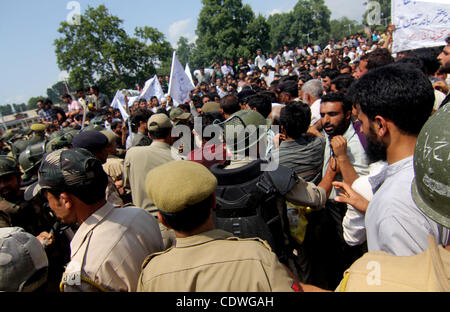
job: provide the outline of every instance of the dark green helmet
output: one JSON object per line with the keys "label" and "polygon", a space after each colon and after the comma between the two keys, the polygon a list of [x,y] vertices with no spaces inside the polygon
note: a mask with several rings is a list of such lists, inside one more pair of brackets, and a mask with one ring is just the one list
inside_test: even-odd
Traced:
{"label": "dark green helmet", "polygon": [[11,140],[12,136],[13,138],[15,134],[14,133],[12,130],[9,130],[5,132],[0,139],[6,142],[10,140]]}
{"label": "dark green helmet", "polygon": [[90,120],[89,124],[95,126],[101,126],[103,127],[105,122],[103,118],[103,115],[99,115]]}
{"label": "dark green helmet", "polygon": [[15,142],[14,143],[11,150],[13,155],[16,159],[18,159],[21,153],[27,148],[28,144],[27,140],[19,140]]}
{"label": "dark green helmet", "polygon": [[267,120],[259,113],[252,110],[241,110],[232,115],[231,117],[222,124],[226,141],[231,153],[238,154],[253,147],[267,135]]}
{"label": "dark green helmet", "polygon": [[62,130],[58,130],[60,131],[55,131],[51,133],[48,137],[49,142],[50,141],[54,139],[59,136],[63,135],[64,133],[64,131]]}
{"label": "dark green helmet", "polygon": [[30,137],[27,141],[28,145],[34,145],[45,141],[47,139],[43,136],[38,135],[34,135]]}
{"label": "dark green helmet", "polygon": [[12,147],[13,142],[18,139],[22,137],[22,135],[21,133],[10,130],[9,130],[2,136],[2,140],[7,143],[11,145]]}
{"label": "dark green helmet", "polygon": [[23,129],[23,135],[27,136],[32,134],[33,131],[32,131],[30,127],[27,127]]}
{"label": "dark green helmet", "polygon": [[414,162],[415,178],[412,184],[412,195],[414,200],[417,205],[425,214],[438,223],[450,229],[450,169],[449,165],[450,157],[450,105],[448,104],[442,108],[428,120],[418,137],[415,153]]}
{"label": "dark green helmet", "polygon": [[104,127],[100,125],[90,124],[90,125],[86,127],[81,130],[80,131],[80,132],[91,131],[102,131],[106,129]]}
{"label": "dark green helmet", "polygon": [[49,141],[46,147],[46,152],[49,153],[60,149],[67,148],[71,148],[72,144],[72,140],[78,131],[66,131],[68,132],[63,132],[58,136]]}
{"label": "dark green helmet", "polygon": [[37,144],[28,146],[25,151],[22,152],[19,157],[19,163],[22,168],[24,172],[23,181],[27,181],[32,178],[35,170],[40,165],[44,155],[46,151],[46,142],[42,142]]}
{"label": "dark green helmet", "polygon": [[21,173],[17,160],[10,156],[1,155],[0,158],[0,177],[6,176],[12,174],[22,175],[21,174]]}

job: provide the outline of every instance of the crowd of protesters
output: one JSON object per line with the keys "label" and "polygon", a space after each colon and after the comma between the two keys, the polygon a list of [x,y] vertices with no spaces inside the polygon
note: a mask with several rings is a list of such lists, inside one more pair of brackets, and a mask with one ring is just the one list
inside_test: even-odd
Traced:
{"label": "crowd of protesters", "polygon": [[[29,233],[30,244],[15,241],[21,248],[40,249],[32,241],[36,239],[45,250],[40,252],[41,265],[20,263],[7,269],[9,281],[0,274],[0,290],[15,291],[43,289],[48,291],[66,291],[268,291],[371,290],[355,266],[375,252],[384,252],[383,257],[423,255],[431,248],[449,245],[448,194],[439,193],[447,210],[447,221],[431,217],[422,210],[434,204],[422,204],[411,191],[414,175],[413,156],[419,134],[430,117],[447,113],[449,100],[450,40],[445,47],[421,49],[394,54],[390,51],[393,27],[382,34],[375,32],[368,38],[360,34],[337,41],[331,39],[325,47],[311,44],[293,47],[286,46],[274,53],[258,49],[254,58],[222,61],[193,71],[194,88],[187,103],[175,103],[168,93],[162,98],[139,99],[125,108],[130,118],[124,120],[121,110],[111,107],[109,98],[96,86],[61,97],[68,107],[64,110],[47,100],[37,102],[41,123],[22,133],[5,133],[2,138],[0,193],[3,200],[0,209],[0,239],[5,240]],[[399,278],[398,290],[449,290],[448,275],[449,252],[440,247],[439,256],[446,270],[424,273],[423,279],[433,279],[433,283],[414,288],[419,279],[408,281],[409,270],[427,271],[412,261],[404,265],[398,260],[398,271],[391,278]],[[226,125],[264,127],[263,133],[256,132],[256,141],[244,136],[243,148],[209,134],[207,128],[222,129],[227,136]],[[447,176],[432,185],[448,187],[448,173],[439,173]],[[162,89],[167,93],[169,76],[159,78]],[[373,290],[396,290],[393,282],[385,289],[375,282]],[[188,133],[177,133],[177,125],[189,129]],[[448,134],[449,119],[444,119],[443,130]],[[270,170],[260,170],[274,162],[278,164]],[[48,282],[30,281],[31,276]]]}

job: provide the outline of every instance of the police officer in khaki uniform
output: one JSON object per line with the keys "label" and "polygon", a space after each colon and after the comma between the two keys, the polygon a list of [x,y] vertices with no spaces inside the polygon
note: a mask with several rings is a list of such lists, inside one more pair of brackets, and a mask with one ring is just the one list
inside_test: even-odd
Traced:
{"label": "police officer in khaki uniform", "polygon": [[[148,121],[148,127],[150,135],[153,141],[150,146],[142,146],[134,147],[127,152],[124,164],[124,188],[131,188],[132,200],[134,205],[152,213],[156,217],[157,209],[151,199],[146,195],[145,186],[145,181],[146,175],[150,170],[173,160],[177,155],[173,153],[171,147],[173,140],[171,136],[172,128],[172,124],[169,118],[164,114],[154,114]],[[168,233],[166,228],[161,225],[161,229],[165,246],[170,247],[174,241],[174,233]]]}
{"label": "police officer in khaki uniform", "polygon": [[38,124],[40,123],[36,124],[32,124],[30,127],[30,129],[33,133],[33,135],[27,141],[29,145],[32,145],[45,141],[46,139],[45,133],[46,127],[44,124]]}
{"label": "police officer in khaki uniform", "polygon": [[70,261],[63,275],[61,288],[64,292],[135,291],[142,263],[147,255],[163,250],[163,243],[157,222],[150,214],[139,208],[128,208],[114,209],[113,205],[106,201],[105,191],[108,183],[108,178],[102,167],[101,163],[95,156],[85,149],[73,149],[69,150],[59,150],[46,155],[39,170],[39,181],[27,189],[27,196],[31,197],[41,192],[48,200],[51,208],[59,219],[65,224],[77,223],[79,227],[70,244],[71,250]]}
{"label": "police officer in khaki uniform", "polygon": [[[174,161],[151,170],[146,179],[146,189],[149,197],[159,209],[158,217],[163,224],[174,229],[177,237],[176,245],[163,252],[153,254],[145,260],[138,285],[138,292],[266,292],[276,291],[280,292],[299,291],[302,289],[279,261],[266,242],[256,238],[250,239],[241,239],[234,237],[229,233],[215,228],[212,212],[215,206],[215,198],[214,191],[217,185],[217,180],[206,167],[194,162],[184,161]],[[176,191],[168,192],[169,188]]]}

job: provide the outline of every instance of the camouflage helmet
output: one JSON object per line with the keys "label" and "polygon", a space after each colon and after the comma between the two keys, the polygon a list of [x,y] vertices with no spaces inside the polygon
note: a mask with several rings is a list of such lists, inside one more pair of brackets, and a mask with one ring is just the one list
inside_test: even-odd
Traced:
{"label": "camouflage helmet", "polygon": [[14,142],[22,137],[22,134],[18,131],[8,130],[2,137],[2,138],[4,141],[5,142],[12,146],[13,142]]}
{"label": "camouflage helmet", "polygon": [[80,132],[91,131],[102,131],[106,129],[104,127],[100,125],[90,124],[90,125],[86,127],[81,130],[80,131]]}
{"label": "camouflage helmet", "polygon": [[221,124],[224,128],[225,139],[232,144],[228,144],[231,153],[238,154],[243,152],[253,147],[265,137],[267,133],[267,120],[259,113],[252,110],[241,110],[232,115],[230,118]]}
{"label": "camouflage helmet", "polygon": [[450,169],[448,165],[450,154],[450,142],[448,141],[450,137],[450,105],[447,104],[431,117],[424,126],[418,138],[415,150],[414,161],[415,178],[412,184],[412,195],[414,200],[417,205],[428,217],[447,228],[450,228]]}
{"label": "camouflage helmet", "polygon": [[90,121],[90,125],[97,126],[103,126],[104,124],[104,122],[103,115],[98,115],[96,116],[92,119]]}
{"label": "camouflage helmet", "polygon": [[21,153],[27,149],[28,144],[27,140],[19,140],[13,143],[11,150],[13,155],[16,159],[18,159]]}
{"label": "camouflage helmet", "polygon": [[57,137],[63,135],[64,133],[64,131],[62,130],[58,130],[60,131],[55,131],[51,133],[48,137],[48,140],[51,141]]}
{"label": "camouflage helmet", "polygon": [[72,144],[72,140],[78,131],[66,131],[68,132],[64,132],[60,133],[60,135],[55,137],[51,140],[50,140],[46,146],[46,152],[48,153],[61,149],[66,148],[70,148]]}
{"label": "camouflage helmet", "polygon": [[27,127],[23,129],[23,135],[27,136],[32,134],[33,131],[32,131],[30,127]]}
{"label": "camouflage helmet", "polygon": [[15,135],[15,134],[12,130],[8,130],[7,132],[3,134],[3,135],[0,139],[6,142],[10,141]]}
{"label": "camouflage helmet", "polygon": [[38,135],[34,135],[27,140],[28,145],[33,145],[46,141],[46,138],[43,136]]}
{"label": "camouflage helmet", "polygon": [[42,142],[37,144],[28,146],[25,151],[22,152],[19,157],[19,163],[22,168],[24,172],[23,181],[27,181],[32,178],[33,174],[33,170],[38,168],[46,151],[46,142]]}
{"label": "camouflage helmet", "polygon": [[22,175],[18,164],[15,158],[8,156],[4,155],[0,155],[0,177],[6,176],[12,174]]}

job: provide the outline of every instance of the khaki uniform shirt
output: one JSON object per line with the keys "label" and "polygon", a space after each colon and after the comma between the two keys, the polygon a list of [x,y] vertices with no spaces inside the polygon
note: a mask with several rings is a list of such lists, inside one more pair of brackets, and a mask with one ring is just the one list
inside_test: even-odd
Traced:
{"label": "khaki uniform shirt", "polygon": [[62,280],[65,292],[88,291],[117,291],[132,292],[136,290],[142,263],[149,254],[163,250],[163,243],[157,222],[153,216],[139,208],[130,208],[114,209],[111,204],[107,203],[82,223],[76,233],[71,243],[71,260],[67,267]]}
{"label": "khaki uniform shirt", "polygon": [[430,235],[429,240],[429,248],[424,252],[418,255],[407,257],[394,256],[380,251],[372,252],[365,254],[362,258],[358,260],[345,272],[343,280],[336,290],[342,292],[450,292],[450,251],[445,250],[442,246],[437,246],[434,238]]}
{"label": "khaki uniform shirt", "polygon": [[108,175],[112,178],[114,182],[121,180],[122,180],[123,176],[123,170],[124,160],[120,158],[113,156],[109,156],[105,164],[103,164],[103,168]]}
{"label": "khaki uniform shirt", "polygon": [[143,292],[270,292],[286,292],[296,290],[296,285],[285,269],[267,244],[258,239],[240,239],[232,237],[230,233],[218,229],[186,238],[177,238],[176,246],[164,252],[152,255],[146,259],[143,265],[143,270],[138,282],[138,291]]}
{"label": "khaki uniform shirt", "polygon": [[171,148],[168,144],[159,142],[153,142],[151,146],[139,147],[134,147],[127,152],[124,164],[124,187],[128,187],[131,189],[133,204],[136,206],[151,212],[155,212],[157,209],[148,197],[145,188],[145,183],[148,172],[157,167],[166,163],[174,160],[172,155]]}

